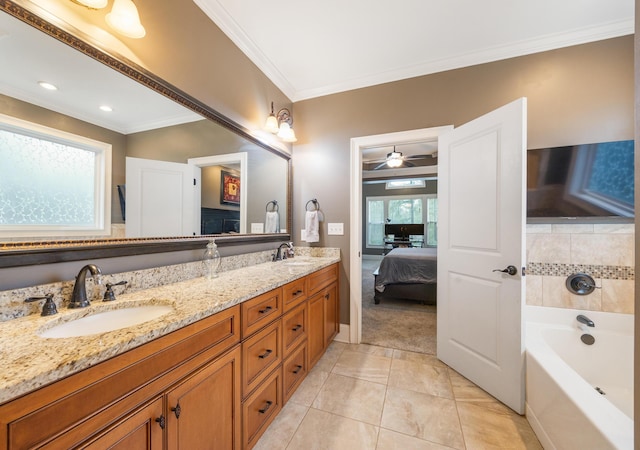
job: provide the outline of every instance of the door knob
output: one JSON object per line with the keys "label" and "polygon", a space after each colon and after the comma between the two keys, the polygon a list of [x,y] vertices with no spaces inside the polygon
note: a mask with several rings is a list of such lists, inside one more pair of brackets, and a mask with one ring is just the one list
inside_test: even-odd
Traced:
{"label": "door knob", "polygon": [[517,274],[517,272],[518,272],[516,267],[512,265],[508,265],[505,269],[494,269],[493,272],[500,272],[505,273],[512,276]]}

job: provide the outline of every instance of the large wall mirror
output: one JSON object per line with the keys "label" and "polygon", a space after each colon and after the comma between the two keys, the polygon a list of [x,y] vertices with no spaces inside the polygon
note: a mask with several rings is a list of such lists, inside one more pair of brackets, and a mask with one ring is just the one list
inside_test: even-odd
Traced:
{"label": "large wall mirror", "polygon": [[[80,258],[93,248],[118,247],[117,255],[182,249],[201,245],[200,235],[218,235],[221,242],[236,243],[266,242],[287,239],[291,226],[291,175],[290,158],[287,154],[260,141],[240,126],[193,98],[127,60],[109,55],[81,40],[58,24],[52,24],[22,7],[22,2],[1,1],[0,10],[0,58],[3,68],[0,72],[0,114],[17,118],[110,144],[112,148],[110,178],[110,216],[112,225],[105,236],[79,236],[70,245],[66,236],[32,239],[24,232],[0,235],[0,267]],[[168,204],[176,189],[165,180],[155,181],[157,185],[145,185],[145,180],[155,178],[144,174],[165,172],[166,166],[186,171],[189,184],[197,177],[197,188],[184,199],[188,206]],[[63,82],[58,91],[53,92],[40,88],[38,81]],[[112,107],[111,113],[97,109],[104,103]],[[154,192],[159,195],[152,202],[147,199]],[[7,257],[20,253],[20,261]]]}

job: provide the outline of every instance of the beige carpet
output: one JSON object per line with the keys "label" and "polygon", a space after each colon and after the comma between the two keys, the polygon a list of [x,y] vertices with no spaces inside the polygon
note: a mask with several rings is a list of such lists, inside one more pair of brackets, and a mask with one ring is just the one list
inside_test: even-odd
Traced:
{"label": "beige carpet", "polygon": [[384,300],[379,305],[374,304],[374,282],[373,271],[379,266],[379,261],[363,259],[362,270],[362,342],[364,343],[398,349],[436,355],[436,305],[424,305],[418,302],[409,300]]}

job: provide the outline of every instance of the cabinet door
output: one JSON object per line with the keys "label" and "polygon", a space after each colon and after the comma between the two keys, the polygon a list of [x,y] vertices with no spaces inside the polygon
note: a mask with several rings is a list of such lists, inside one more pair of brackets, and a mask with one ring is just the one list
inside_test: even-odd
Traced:
{"label": "cabinet door", "polygon": [[167,393],[167,427],[168,449],[240,449],[241,445],[240,352],[239,346],[218,358],[181,382]]}
{"label": "cabinet door", "polygon": [[163,430],[164,422],[162,397],[159,397],[153,401],[119,422],[97,437],[82,445],[78,448],[92,450],[99,450],[107,448],[117,450],[161,450],[163,443]]}
{"label": "cabinet door", "polygon": [[339,305],[337,284],[334,283],[324,291],[324,301],[325,305],[324,312],[324,348],[326,349],[333,339],[339,332]]}
{"label": "cabinet door", "polygon": [[324,344],[325,340],[324,335],[325,330],[324,321],[325,299],[322,292],[310,298],[308,306],[309,312],[308,355],[309,353],[309,369],[311,369],[320,358],[324,351]]}

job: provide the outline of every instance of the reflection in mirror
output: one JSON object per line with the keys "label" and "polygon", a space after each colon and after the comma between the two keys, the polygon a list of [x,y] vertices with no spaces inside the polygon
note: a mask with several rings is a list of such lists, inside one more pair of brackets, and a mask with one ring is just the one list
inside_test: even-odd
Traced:
{"label": "reflection in mirror", "polygon": [[[286,233],[289,219],[289,160],[280,153],[271,151],[235,132],[197,114],[13,17],[0,11],[0,57],[4,67],[0,74],[0,113],[112,145],[111,207],[112,237],[135,236],[190,236],[205,233],[221,233],[238,234],[263,232],[267,216],[265,208],[270,201],[277,200],[280,208],[278,229]],[[147,214],[146,198],[151,188],[145,186],[133,195],[128,176],[127,158],[176,164],[188,168],[182,185],[189,186],[189,195],[178,196],[174,190],[168,190],[161,199],[155,214],[172,211],[164,216]],[[180,224],[170,229],[138,232],[129,229],[129,222],[134,215],[144,222],[170,222],[178,217]],[[225,199],[221,176],[224,172],[237,175],[240,196]],[[38,85],[38,81],[47,81],[58,86],[58,91],[46,91]],[[245,155],[240,157],[215,162],[216,155]],[[17,234],[1,240],[31,240]],[[174,197],[181,197],[182,204],[177,206],[167,202]],[[111,112],[100,110],[99,106],[110,106]]]}

